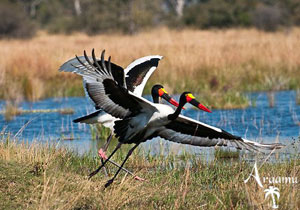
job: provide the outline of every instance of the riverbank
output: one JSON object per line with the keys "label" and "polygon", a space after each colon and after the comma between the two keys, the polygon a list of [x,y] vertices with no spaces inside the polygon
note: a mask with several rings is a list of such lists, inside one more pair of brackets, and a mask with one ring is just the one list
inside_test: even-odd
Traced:
{"label": "riverbank", "polygon": [[273,33],[268,33],[250,29],[204,30],[172,30],[163,28],[150,31],[142,32],[132,36],[116,34],[89,36],[83,34],[63,35],[51,35],[41,32],[31,40],[0,40],[0,48],[3,55],[0,59],[0,99],[17,101],[26,100],[33,101],[49,97],[82,96],[83,92],[81,78],[69,73],[58,73],[58,67],[76,54],[81,55],[85,49],[89,54],[94,47],[98,55],[105,48],[108,55],[112,55],[112,61],[124,67],[136,59],[143,56],[157,54],[164,56],[157,70],[150,80],[145,90],[146,95],[155,83],[163,84],[169,93],[178,93],[188,90],[198,95],[202,102],[214,108],[235,108],[248,106],[249,102],[241,93],[247,91],[299,89],[300,49],[295,46],[299,46],[299,40],[300,28],[295,28],[287,32],[281,31]]}
{"label": "riverbank", "polygon": [[[87,154],[82,156],[64,149],[48,145],[17,143],[3,137],[0,143],[0,209],[119,209],[206,209],[260,209],[267,208],[271,200],[270,196],[265,200],[264,190],[259,187],[253,178],[245,185],[244,180],[249,176],[254,164],[233,157],[233,159],[220,157],[209,163],[205,163],[195,156],[184,155],[179,157],[169,156],[165,157],[146,155],[141,155],[136,151],[125,166],[141,177],[146,178],[144,182],[137,181],[122,172],[113,185],[107,189],[102,188],[108,179],[102,172],[88,181],[87,175],[99,165],[99,159]],[[280,163],[267,161],[259,170],[260,177],[270,177],[274,176],[289,177],[300,177],[300,160],[298,155],[291,159]],[[279,188],[280,194],[279,203],[280,209],[297,209],[300,205],[300,193],[299,184],[282,184],[274,184]],[[120,162],[125,156],[126,149],[124,149],[114,157],[116,162]],[[110,175],[117,169],[109,165]]]}

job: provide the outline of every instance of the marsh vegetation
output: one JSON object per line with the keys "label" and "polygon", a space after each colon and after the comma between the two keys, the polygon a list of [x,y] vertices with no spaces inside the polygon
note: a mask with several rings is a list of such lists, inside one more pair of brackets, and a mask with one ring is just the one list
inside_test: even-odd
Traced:
{"label": "marsh vegetation", "polygon": [[[87,175],[100,163],[99,159],[87,154],[82,156],[62,148],[58,148],[53,145],[42,145],[36,142],[29,145],[24,142],[17,142],[3,137],[0,143],[0,208],[5,209],[9,208],[46,209],[128,209],[180,209],[184,208],[195,209],[203,208],[208,209],[263,209],[268,208],[270,200],[265,200],[264,192],[257,184],[254,179],[245,184],[244,180],[250,175],[254,163],[239,159],[229,159],[225,161],[218,159],[210,162],[206,162],[193,155],[185,155],[178,157],[171,154],[164,156],[143,155],[137,150],[125,166],[147,180],[143,182],[136,181],[129,175],[122,173],[110,188],[104,190],[103,186],[108,179],[102,172],[91,180],[87,180]],[[270,177],[274,176],[287,177],[300,177],[300,172],[299,154],[287,160],[276,162],[268,161],[259,168],[260,177]],[[299,207],[299,183],[295,184],[276,184],[280,191],[279,205],[281,209],[295,209]],[[114,157],[114,161],[119,161],[125,157],[127,147]],[[116,168],[108,164],[109,174],[113,174]]]}
{"label": "marsh vegetation", "polygon": [[58,68],[65,61],[77,55],[82,55],[84,48],[89,52],[94,47],[99,54],[102,49],[106,49],[108,55],[112,55],[112,61],[124,67],[137,58],[148,55],[159,54],[164,56],[156,72],[148,82],[145,92],[147,94],[154,83],[162,83],[170,93],[178,93],[185,90],[190,90],[202,98],[205,103],[212,107],[219,108],[235,108],[248,106],[249,102],[242,93],[246,91],[297,89],[300,83],[299,78],[300,58],[299,41],[300,28],[295,28],[288,33],[281,31],[273,33],[262,32],[254,29],[201,30],[176,30],[162,28],[154,30],[146,31],[131,36],[119,34],[96,35],[91,37],[83,34],[63,35],[51,35],[41,32],[35,37],[29,40],[0,40],[1,52],[7,56],[0,57],[0,98],[7,100],[19,101],[23,99],[33,101],[48,97],[83,96],[83,91],[81,78],[71,74],[58,73]]}

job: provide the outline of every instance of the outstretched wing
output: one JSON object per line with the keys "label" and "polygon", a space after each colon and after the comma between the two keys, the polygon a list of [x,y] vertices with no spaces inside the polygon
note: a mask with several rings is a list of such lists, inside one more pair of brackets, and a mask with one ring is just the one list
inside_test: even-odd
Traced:
{"label": "outstretched wing", "polygon": [[[74,58],[73,58],[65,62],[59,69],[61,71],[67,72],[71,72],[75,71],[76,67],[77,66],[82,64],[79,61],[79,60],[84,63],[88,63],[86,61],[86,56],[79,56]],[[117,83],[121,85],[121,86],[125,86],[124,81],[124,69],[120,66],[111,62],[112,75],[115,81],[116,79]],[[91,61],[92,65],[96,68],[99,66],[97,65],[101,65],[101,60],[96,60],[96,63],[91,56],[87,56],[87,58]],[[106,68],[108,68],[108,61],[106,60],[104,61]]]}
{"label": "outstretched wing", "polygon": [[[92,57],[85,54],[85,56],[81,56],[73,58],[64,63],[59,69],[59,71],[70,72],[72,72],[76,71],[78,65],[79,67],[81,64],[82,63],[88,64],[87,61],[87,59],[91,61],[91,65],[96,68],[98,68],[98,65],[101,65],[101,61],[99,60],[94,61]],[[118,64],[111,63],[112,75],[114,79],[119,85],[124,87],[126,88],[125,80],[124,79],[124,70],[122,67],[117,65]],[[86,81],[88,80],[92,80],[92,78],[87,78],[86,76],[82,75],[83,77],[83,85],[85,94],[93,103],[93,101],[88,92],[86,88]],[[105,59],[104,64],[108,69],[108,61],[107,62]],[[100,108],[95,105],[95,108],[98,109]]]}
{"label": "outstretched wing", "polygon": [[[156,70],[158,63],[162,56],[156,55],[151,56],[146,56],[138,59],[133,62],[125,69],[118,65],[111,62],[111,67],[112,71],[111,72],[114,79],[120,85],[126,88],[138,96],[141,96],[144,89],[145,85],[152,74]],[[94,67],[98,69],[98,65],[101,65],[101,60],[95,60],[90,56],[84,55],[86,56],[81,56],[73,58],[69,60],[62,65],[59,70],[66,72],[71,72],[76,71],[76,66],[81,65],[82,62],[87,64],[87,59],[89,59]],[[83,85],[85,94],[89,99],[93,101],[90,97],[86,88],[86,81],[89,79],[83,76]],[[108,67],[108,62],[109,61],[105,60],[105,66]],[[126,74],[126,78],[124,80],[124,74]],[[95,106],[96,109],[99,109],[99,107]]]}
{"label": "outstretched wing", "polygon": [[[134,115],[138,113],[144,108],[146,107],[151,110],[155,111],[156,109],[151,103],[144,99],[140,97],[136,97],[121,85],[119,81],[115,80],[113,76],[112,70],[110,63],[110,56],[108,60],[108,65],[105,64],[104,57],[105,51],[102,52],[100,61],[98,63],[93,49],[92,54],[92,62],[89,58],[84,50],[84,61],[76,56],[78,63],[72,70],[67,70],[68,72],[72,72],[82,76],[84,80],[85,86],[87,93],[92,100],[95,104],[95,106],[100,108],[107,112],[115,117],[123,119],[123,118]],[[59,71],[65,71],[63,67]],[[120,80],[124,81],[124,77]],[[92,65],[96,63],[96,66]]]}
{"label": "outstretched wing", "polygon": [[165,139],[175,142],[183,144],[187,144],[197,146],[207,147],[216,146],[232,146],[238,149],[245,149],[253,151],[278,149],[284,146],[281,144],[263,144],[244,139],[238,136],[229,133],[219,128],[212,126],[206,124],[181,115],[179,117],[173,121],[172,121],[157,131],[157,135]]}
{"label": "outstretched wing", "polygon": [[142,96],[143,91],[146,84],[148,80],[153,73],[156,69],[160,60],[162,59],[162,56],[158,55],[153,55],[149,56],[146,56],[138,59],[133,62],[124,70],[125,72],[126,81],[127,89],[132,92],[138,96]]}

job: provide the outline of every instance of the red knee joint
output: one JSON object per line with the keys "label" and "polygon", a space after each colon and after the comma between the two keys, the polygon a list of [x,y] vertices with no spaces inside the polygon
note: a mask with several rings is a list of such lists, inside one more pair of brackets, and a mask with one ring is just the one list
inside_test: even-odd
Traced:
{"label": "red knee joint", "polygon": [[102,148],[98,151],[98,154],[102,159],[106,160],[107,158],[106,154],[103,150]]}

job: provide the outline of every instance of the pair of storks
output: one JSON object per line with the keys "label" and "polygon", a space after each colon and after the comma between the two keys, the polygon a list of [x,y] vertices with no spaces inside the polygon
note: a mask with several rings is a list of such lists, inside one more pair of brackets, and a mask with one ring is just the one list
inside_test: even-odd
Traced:
{"label": "pair of storks", "polygon": [[[102,50],[101,59],[97,60],[93,49],[92,56],[88,56],[84,50],[84,56],[76,57],[66,62],[60,67],[60,71],[68,72],[72,72],[82,76],[85,90],[90,99],[94,102],[95,106],[99,110],[89,115],[74,120],[75,122],[88,123],[101,123],[112,130],[118,138],[119,143],[110,155],[106,158],[99,168],[90,174],[90,178],[98,172],[123,144],[135,144],[129,151],[126,157],[112,179],[107,182],[105,187],[107,187],[112,183],[135,148],[141,143],[156,137],[160,137],[170,141],[179,143],[205,147],[218,146],[231,146],[241,149],[245,149],[253,151],[280,149],[284,146],[278,143],[270,144],[264,144],[251,141],[231,134],[219,128],[217,128],[181,115],[180,113],[186,103],[190,103],[200,109],[209,112],[211,111],[197,101],[190,92],[186,92],[182,93],[179,100],[179,104],[167,94],[161,85],[157,85],[153,86],[152,91],[153,103],[141,97],[144,88],[147,81],[155,70],[162,56],[146,56],[135,61],[125,69],[111,62],[111,57],[105,62],[104,57],[105,51]],[[170,105],[158,104],[160,96],[177,107],[175,111]],[[100,151],[104,157],[103,151]]]}

